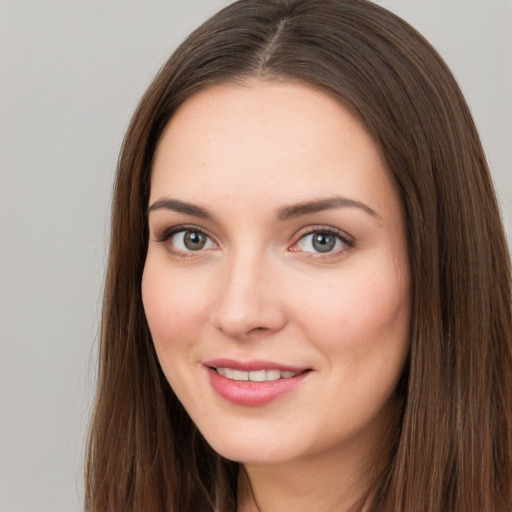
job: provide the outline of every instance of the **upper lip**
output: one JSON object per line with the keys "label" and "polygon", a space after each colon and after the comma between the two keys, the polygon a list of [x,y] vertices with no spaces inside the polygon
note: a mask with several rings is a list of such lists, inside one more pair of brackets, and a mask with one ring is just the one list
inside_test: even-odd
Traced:
{"label": "upper lip", "polygon": [[277,369],[283,371],[289,371],[297,373],[310,369],[306,367],[301,367],[293,366],[272,361],[259,360],[239,361],[223,358],[213,359],[202,362],[204,365],[213,368],[227,368],[244,371],[252,371],[270,369]]}

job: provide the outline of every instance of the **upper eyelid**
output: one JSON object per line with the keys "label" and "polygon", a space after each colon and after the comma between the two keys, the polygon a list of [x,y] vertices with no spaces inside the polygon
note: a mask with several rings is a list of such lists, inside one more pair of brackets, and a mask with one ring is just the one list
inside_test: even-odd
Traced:
{"label": "upper eyelid", "polygon": [[214,237],[209,233],[209,231],[199,226],[191,224],[183,224],[179,225],[173,226],[160,230],[155,230],[155,235],[158,241],[165,241],[169,239],[173,235],[183,231],[193,231],[202,233],[214,241]]}
{"label": "upper eyelid", "polygon": [[352,244],[355,242],[355,238],[351,235],[345,231],[331,226],[321,225],[314,226],[310,226],[299,230],[295,236],[299,239],[311,234],[315,233],[324,232],[335,235],[339,236],[343,240]]}

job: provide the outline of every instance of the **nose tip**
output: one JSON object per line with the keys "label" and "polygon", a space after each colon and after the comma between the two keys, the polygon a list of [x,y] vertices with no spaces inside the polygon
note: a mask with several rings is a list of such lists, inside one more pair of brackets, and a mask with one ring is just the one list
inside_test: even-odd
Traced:
{"label": "nose tip", "polygon": [[221,283],[215,305],[212,309],[212,322],[215,327],[229,337],[241,339],[273,333],[280,330],[286,322],[285,308],[278,293],[278,285],[270,272],[255,262],[253,265],[240,265],[229,269]]}

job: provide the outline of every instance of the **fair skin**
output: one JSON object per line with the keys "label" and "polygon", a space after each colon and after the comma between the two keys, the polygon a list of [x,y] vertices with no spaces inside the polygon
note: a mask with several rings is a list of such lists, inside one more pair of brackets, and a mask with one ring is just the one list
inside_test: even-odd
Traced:
{"label": "fair skin", "polygon": [[365,495],[397,406],[393,393],[408,351],[410,304],[410,279],[401,205],[379,148],[359,121],[339,102],[319,90],[296,83],[251,81],[244,85],[213,85],[189,98],[170,121],[157,147],[152,174],[149,207],[149,243],[142,284],[144,307],[159,360],[170,385],[207,441],[219,454],[242,463],[238,512],[286,510],[303,511],[346,511]]}

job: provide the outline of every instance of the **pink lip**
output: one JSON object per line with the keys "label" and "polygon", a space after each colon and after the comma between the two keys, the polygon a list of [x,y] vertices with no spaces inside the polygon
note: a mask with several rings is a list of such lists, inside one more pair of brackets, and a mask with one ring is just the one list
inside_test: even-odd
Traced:
{"label": "pink lip", "polygon": [[[211,386],[221,397],[230,402],[238,405],[249,406],[259,406],[264,405],[295,388],[311,373],[308,369],[292,367],[265,361],[238,362],[224,359],[206,361],[204,364],[207,370]],[[300,372],[295,377],[262,382],[242,381],[236,381],[222,376],[215,371],[216,367],[225,367],[239,370],[248,371],[264,369],[278,369],[282,371],[287,371]]]}

